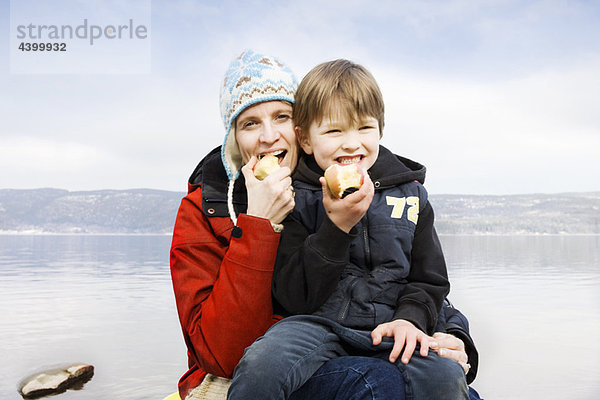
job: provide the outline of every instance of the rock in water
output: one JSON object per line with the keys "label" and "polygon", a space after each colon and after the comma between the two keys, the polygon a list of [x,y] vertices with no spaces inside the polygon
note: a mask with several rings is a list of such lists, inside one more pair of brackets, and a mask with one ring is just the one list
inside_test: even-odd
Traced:
{"label": "rock in water", "polygon": [[21,382],[19,386],[19,391],[23,398],[28,399],[32,399],[51,394],[61,393],[76,385],[81,385],[90,380],[94,373],[94,366],[86,364],[72,364],[66,366],[49,369],[32,375]]}

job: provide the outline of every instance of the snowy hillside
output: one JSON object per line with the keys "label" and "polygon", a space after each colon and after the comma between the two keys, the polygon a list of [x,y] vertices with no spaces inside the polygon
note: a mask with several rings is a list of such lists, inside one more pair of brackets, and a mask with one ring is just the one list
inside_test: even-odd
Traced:
{"label": "snowy hillside", "polygon": [[[0,189],[0,233],[80,233],[169,234],[172,230],[177,210],[184,193],[145,189],[87,191],[76,192],[56,189],[40,189],[24,190]],[[588,193],[542,194],[495,196],[455,195],[431,195],[430,199],[436,215],[436,226],[439,234],[600,234],[600,192]]]}

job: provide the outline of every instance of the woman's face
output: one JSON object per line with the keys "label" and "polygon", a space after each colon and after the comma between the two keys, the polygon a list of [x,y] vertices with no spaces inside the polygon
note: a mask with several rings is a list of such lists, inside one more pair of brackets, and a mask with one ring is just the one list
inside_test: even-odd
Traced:
{"label": "woman's face", "polygon": [[293,171],[296,166],[298,158],[298,151],[292,116],[292,107],[289,103],[282,101],[267,101],[248,107],[236,118],[235,127],[235,137],[245,165],[253,155],[259,158],[267,154],[272,154],[278,157],[280,166],[287,166]]}

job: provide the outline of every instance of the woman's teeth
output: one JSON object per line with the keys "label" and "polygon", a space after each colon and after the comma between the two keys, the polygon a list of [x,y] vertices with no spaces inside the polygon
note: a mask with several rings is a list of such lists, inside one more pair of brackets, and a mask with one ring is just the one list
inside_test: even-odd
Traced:
{"label": "woman's teeth", "polygon": [[258,160],[259,160],[268,155],[277,157],[279,159],[279,163],[281,163],[287,153],[287,151],[285,150],[278,150],[276,151],[270,152],[257,155]]}
{"label": "woman's teeth", "polygon": [[278,157],[284,155],[285,151],[285,150],[279,150],[271,152],[270,152],[257,155],[257,157],[259,160],[265,156],[268,155],[272,155]]}

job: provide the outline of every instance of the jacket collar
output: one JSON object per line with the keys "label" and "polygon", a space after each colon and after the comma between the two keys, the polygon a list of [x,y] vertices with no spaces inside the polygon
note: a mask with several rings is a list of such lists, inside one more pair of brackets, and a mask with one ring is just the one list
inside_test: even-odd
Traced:
{"label": "jacket collar", "polygon": [[[197,166],[188,181],[188,193],[195,191],[198,187],[202,186],[202,192],[203,212],[210,217],[217,216],[221,217],[228,216],[227,201],[227,193],[228,177],[222,162],[221,153],[221,147],[219,146],[211,151]],[[244,178],[242,174],[235,181],[233,196],[233,200],[234,206],[237,212],[244,212],[247,206],[247,196]],[[207,213],[207,209],[213,209],[213,213]]]}

